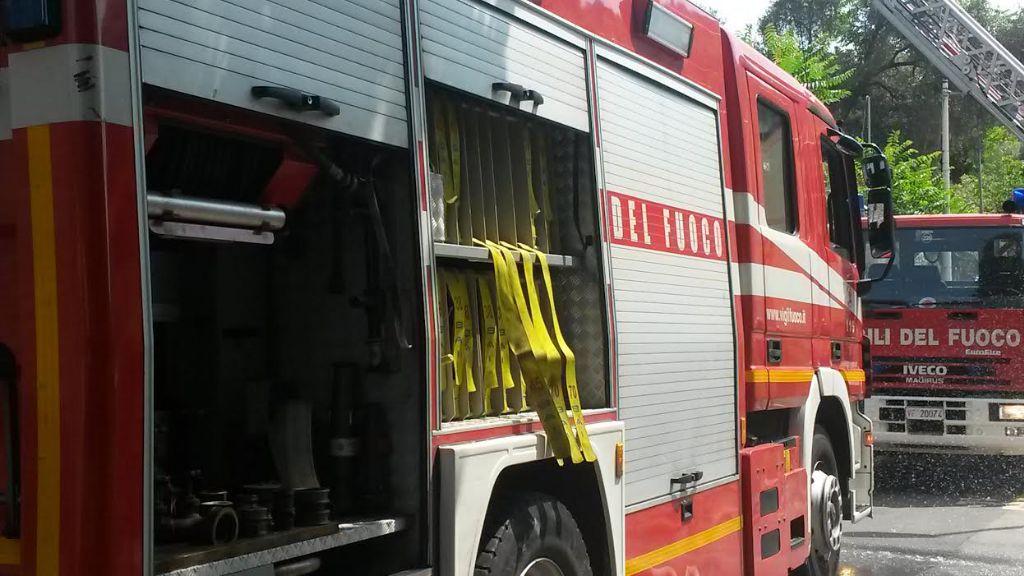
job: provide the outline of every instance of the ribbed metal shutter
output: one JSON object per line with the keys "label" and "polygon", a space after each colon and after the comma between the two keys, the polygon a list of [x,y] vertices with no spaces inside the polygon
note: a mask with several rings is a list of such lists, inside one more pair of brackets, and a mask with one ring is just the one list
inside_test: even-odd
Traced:
{"label": "ribbed metal shutter", "polygon": [[[144,83],[263,112],[283,116],[353,135],[406,147],[408,140],[401,10],[399,0],[290,0],[284,3],[267,0],[139,0],[139,20]],[[296,113],[271,100],[254,100],[249,93],[253,85],[271,85],[297,89],[336,101],[341,107],[341,114],[333,118],[317,112]]]}
{"label": "ribbed metal shutter", "polygon": [[[545,102],[535,109],[538,115],[583,131],[589,131],[589,123],[584,53],[583,49],[496,9],[470,0],[421,0],[420,5],[420,26],[425,74],[428,78],[483,97],[508,101],[508,94],[493,91],[492,85],[497,82],[511,82],[541,93]],[[534,111],[532,103],[526,100],[520,107],[525,110]]]}
{"label": "ribbed metal shutter", "polygon": [[610,200],[611,256],[617,334],[619,410],[626,425],[626,495],[629,506],[670,494],[670,479],[692,471],[704,473],[697,487],[737,474],[736,357],[733,306],[725,231],[724,201],[716,111],[609,61],[598,60],[598,81],[604,174]]}

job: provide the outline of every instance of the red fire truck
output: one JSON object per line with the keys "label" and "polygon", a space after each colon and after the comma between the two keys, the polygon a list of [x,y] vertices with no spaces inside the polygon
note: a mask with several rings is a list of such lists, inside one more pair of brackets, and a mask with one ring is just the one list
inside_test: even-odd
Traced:
{"label": "red fire truck", "polygon": [[1024,330],[1024,260],[1022,256],[1024,217],[1018,214],[977,215],[899,216],[896,221],[900,254],[887,277],[865,295],[865,325],[872,347],[873,397],[867,401],[867,412],[878,425],[876,446],[880,449],[904,451],[997,454],[1023,454],[1020,436],[1024,435],[1024,389],[1016,366],[1022,358],[1021,335]]}
{"label": "red fire truck", "polygon": [[[857,408],[865,394],[858,287],[864,260],[853,159],[862,149],[804,87],[684,0],[247,0],[9,0],[0,6],[0,403],[3,431],[0,573],[30,575],[394,574],[649,575],[836,573],[843,522],[871,514],[872,424]],[[883,178],[870,204],[882,223],[891,212]],[[877,228],[875,254],[891,249],[884,227]]]}

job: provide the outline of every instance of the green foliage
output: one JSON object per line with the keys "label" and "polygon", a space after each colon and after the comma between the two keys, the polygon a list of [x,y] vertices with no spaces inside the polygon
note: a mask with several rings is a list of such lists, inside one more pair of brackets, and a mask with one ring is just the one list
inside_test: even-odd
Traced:
{"label": "green foliage", "polygon": [[[889,134],[884,148],[884,152],[893,170],[893,195],[896,214],[927,214],[942,213],[946,211],[947,196],[940,177],[938,168],[941,152],[921,153],[914,147],[912,140],[904,139],[900,130],[894,130]],[[958,198],[954,198],[951,212],[964,212],[967,208]]]}
{"label": "green foliage", "polygon": [[959,183],[953,186],[954,195],[964,203],[971,206],[971,211],[986,212],[1000,212],[1003,201],[1009,198],[1013,188],[1024,187],[1024,161],[1020,160],[1021,142],[1008,130],[1000,125],[987,130],[983,136],[981,170],[982,189],[979,197],[977,168],[976,161],[971,171],[963,175]]}
{"label": "green foliage", "polygon": [[[876,140],[898,128],[922,150],[935,150],[941,146],[940,88],[942,76],[873,6],[874,0],[772,0],[758,26],[761,30],[772,24],[780,32],[793,31],[802,46],[827,46],[830,53],[835,55],[840,69],[855,69],[853,76],[842,86],[852,94],[830,106],[836,118],[843,120],[845,132],[866,137],[869,131]],[[997,123],[989,113],[971,97],[954,95],[950,100],[951,154],[954,181],[970,170],[975,158],[978,138]],[[1002,12],[997,6],[1007,4],[993,0],[960,0],[959,4],[1012,53],[1019,56],[1024,53],[1024,7]],[[871,127],[866,126],[866,96],[871,98]]]}
{"label": "green foliage", "polygon": [[855,24],[862,11],[871,0],[774,0],[760,21],[760,28],[764,28],[768,25],[775,25],[777,30],[793,32],[803,48],[818,45],[833,44],[844,41]]}
{"label": "green foliage", "polygon": [[762,31],[762,41],[767,55],[778,65],[807,87],[825,104],[836,102],[851,94],[843,85],[853,76],[854,70],[841,70],[836,57],[827,52],[824,46],[818,45],[804,49],[793,31],[779,33],[773,25],[768,25]]}

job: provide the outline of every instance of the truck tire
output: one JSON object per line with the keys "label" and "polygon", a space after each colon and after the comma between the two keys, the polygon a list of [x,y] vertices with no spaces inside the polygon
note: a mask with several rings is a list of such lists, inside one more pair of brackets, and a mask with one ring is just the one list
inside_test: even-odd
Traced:
{"label": "truck tire", "polygon": [[841,549],[842,531],[842,492],[837,461],[829,435],[822,426],[816,426],[812,444],[812,459],[811,482],[809,496],[811,500],[811,542],[810,551],[806,566],[806,573],[810,576],[833,576],[837,574]]}
{"label": "truck tire", "polygon": [[503,497],[493,503],[485,524],[474,572],[474,576],[593,576],[588,554],[583,537],[573,516],[561,502],[547,495],[536,493],[526,493]]}

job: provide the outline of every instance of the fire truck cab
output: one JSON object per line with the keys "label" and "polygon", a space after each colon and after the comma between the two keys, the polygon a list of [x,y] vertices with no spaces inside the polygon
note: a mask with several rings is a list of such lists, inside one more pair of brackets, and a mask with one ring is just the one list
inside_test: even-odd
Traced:
{"label": "fire truck cab", "polygon": [[[872,512],[872,424],[857,408],[866,391],[858,291],[865,261],[853,159],[862,151],[806,88],[685,0],[289,0],[16,0],[0,7],[0,345],[1,490],[0,574],[256,575],[326,573],[545,576],[712,574],[781,575],[807,566],[813,576],[837,573],[844,519],[856,521]],[[892,209],[881,194],[873,209],[886,220]]]}

